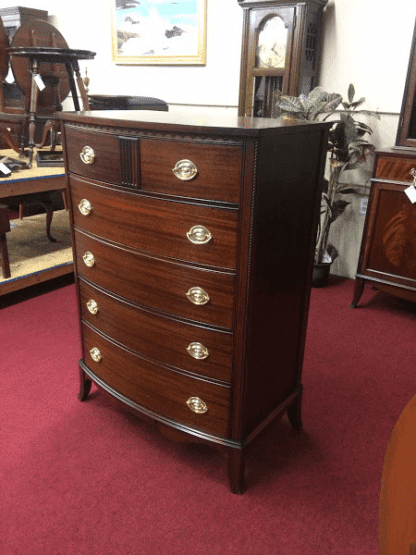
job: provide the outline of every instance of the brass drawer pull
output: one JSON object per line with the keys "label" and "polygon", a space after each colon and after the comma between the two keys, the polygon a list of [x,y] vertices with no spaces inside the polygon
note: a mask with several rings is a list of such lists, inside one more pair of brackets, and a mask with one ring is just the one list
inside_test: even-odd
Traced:
{"label": "brass drawer pull", "polygon": [[186,234],[189,240],[194,244],[206,244],[212,239],[212,235],[210,231],[205,227],[201,225],[194,225]]}
{"label": "brass drawer pull", "polygon": [[92,207],[90,202],[86,199],[82,199],[78,205],[78,208],[81,214],[85,216],[88,216],[92,211]]}
{"label": "brass drawer pull", "polygon": [[177,162],[172,170],[175,176],[181,180],[186,180],[184,181],[192,180],[196,176],[198,172],[197,168],[195,164],[189,160],[184,159]]}
{"label": "brass drawer pull", "polygon": [[205,346],[198,342],[193,342],[188,345],[187,350],[190,355],[194,358],[198,360],[202,360],[207,358],[209,356],[209,352],[207,348]]}
{"label": "brass drawer pull", "polygon": [[95,265],[95,259],[92,253],[88,251],[86,252],[85,252],[83,256],[83,260],[86,266],[91,268],[92,267]]}
{"label": "brass drawer pull", "polygon": [[206,291],[199,287],[191,287],[186,294],[187,297],[193,304],[198,305],[203,305],[207,304],[210,300],[210,298]]}
{"label": "brass drawer pull", "polygon": [[100,362],[100,361],[102,358],[102,356],[98,348],[94,347],[89,351],[92,359],[96,362]]}
{"label": "brass drawer pull", "polygon": [[206,403],[199,398],[197,397],[190,397],[186,402],[187,405],[189,409],[198,414],[203,414],[207,412],[208,410]]}
{"label": "brass drawer pull", "polygon": [[80,154],[80,157],[83,163],[90,165],[94,163],[96,157],[95,154],[94,150],[89,146],[84,146]]}
{"label": "brass drawer pull", "polygon": [[96,301],[92,299],[91,299],[87,301],[86,305],[89,312],[94,315],[98,313],[99,310],[98,305]]}

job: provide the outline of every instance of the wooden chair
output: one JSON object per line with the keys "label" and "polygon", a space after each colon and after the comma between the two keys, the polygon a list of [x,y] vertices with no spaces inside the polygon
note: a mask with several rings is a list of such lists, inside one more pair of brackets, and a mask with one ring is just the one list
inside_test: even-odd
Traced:
{"label": "wooden chair", "polygon": [[10,231],[10,225],[8,207],[4,205],[0,204],[0,251],[1,259],[0,261],[2,270],[3,278],[7,279],[11,277],[7,244],[6,233]]}
{"label": "wooden chair", "polygon": [[380,501],[379,528],[380,555],[416,555],[416,396],[414,396],[406,406],[394,428],[387,448],[383,468]]}

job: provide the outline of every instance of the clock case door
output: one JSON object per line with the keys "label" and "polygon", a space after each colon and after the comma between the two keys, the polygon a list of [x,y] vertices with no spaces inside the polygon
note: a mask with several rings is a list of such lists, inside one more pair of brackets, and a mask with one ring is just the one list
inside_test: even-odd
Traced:
{"label": "clock case door", "polygon": [[[328,0],[315,0],[303,2],[294,2],[290,0],[259,0],[254,2],[249,0],[238,0],[244,12],[243,17],[243,32],[240,77],[239,106],[238,110],[239,116],[270,117],[275,115],[273,109],[276,89],[287,95],[297,96],[303,93],[307,94],[315,87],[319,62],[319,44],[320,40],[322,11]],[[282,19],[287,32],[286,54],[284,67],[275,68],[271,67],[259,67],[257,52],[259,37],[266,24],[276,17]]]}

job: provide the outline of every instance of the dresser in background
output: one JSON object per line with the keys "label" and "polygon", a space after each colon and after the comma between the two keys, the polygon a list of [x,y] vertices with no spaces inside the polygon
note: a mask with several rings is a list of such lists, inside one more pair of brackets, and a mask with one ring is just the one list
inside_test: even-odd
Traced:
{"label": "dresser in background", "polygon": [[375,167],[371,187],[355,284],[354,296],[351,307],[355,308],[358,304],[367,282],[377,289],[416,302],[416,208],[404,191],[416,181],[416,154],[414,150],[408,149],[393,148],[376,152]]}
{"label": "dresser in background", "polygon": [[310,283],[329,124],[313,123],[298,124],[266,119],[207,117],[185,118],[166,113],[100,111],[62,114],[65,157],[70,197],[83,352],[80,363],[81,401],[87,398],[92,380],[109,393],[178,438],[211,443],[227,454],[231,491],[242,492],[244,485],[244,449],[273,419],[287,413],[294,428],[301,428],[302,367],[310,292]]}

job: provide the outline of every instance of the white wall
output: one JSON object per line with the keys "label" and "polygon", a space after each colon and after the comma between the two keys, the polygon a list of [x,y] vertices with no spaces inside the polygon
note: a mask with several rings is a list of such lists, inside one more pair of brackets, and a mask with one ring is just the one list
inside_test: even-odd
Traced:
{"label": "white wall", "polygon": [[[111,31],[110,0],[23,0],[22,6],[48,10],[51,23],[57,27],[63,35],[71,48],[92,50],[97,53],[95,60],[80,63],[81,67],[87,66],[90,79],[90,94],[123,94],[159,97],[171,104],[186,104],[228,106],[236,107],[238,99],[240,51],[241,45],[242,11],[236,0],[207,0],[207,62],[205,66],[163,66],[115,65],[111,58]],[[6,0],[0,0],[0,4]]]}
{"label": "white wall", "polygon": [[[393,4],[387,0],[330,0],[325,10],[323,46],[320,80],[320,84],[331,92],[338,92],[346,96],[349,83],[353,83],[356,90],[356,98],[366,97],[366,102],[363,108],[379,112],[380,119],[363,117],[362,120],[372,127],[374,133],[370,140],[379,148],[387,148],[395,144],[399,115],[401,107],[416,15],[416,2],[412,0],[397,0]],[[340,255],[333,265],[331,271],[336,274],[353,278],[356,272],[365,216],[359,210],[361,197],[348,195],[344,198],[352,202],[343,215],[331,228],[330,240],[338,247]],[[371,178],[371,164],[367,172],[344,174],[343,181],[363,184]],[[368,187],[361,192],[368,195]]]}
{"label": "white wall", "polygon": [[[88,68],[91,94],[126,94],[158,97],[168,102],[172,111],[186,110],[199,111],[201,106],[208,106],[210,110],[236,110],[238,99],[242,21],[242,10],[236,0],[207,0],[207,66],[116,66],[111,59],[110,0],[23,0],[23,6],[48,10],[51,23],[59,29],[71,48],[97,51],[96,59],[79,64]],[[367,100],[365,108],[379,112],[381,120],[369,119],[364,120],[374,129],[372,141],[378,149],[394,145],[406,76],[416,12],[416,0],[333,0],[329,0],[324,16],[324,30],[320,82],[328,91],[346,95],[349,83],[354,83],[358,97],[364,96]],[[355,275],[365,215],[359,214],[360,197],[355,197],[343,216],[334,225],[331,231],[333,241],[340,251],[340,256],[333,266],[334,273],[351,277]],[[371,166],[366,173],[351,176],[351,180],[363,184],[370,178]],[[9,0],[0,0],[0,7],[11,6]]]}

